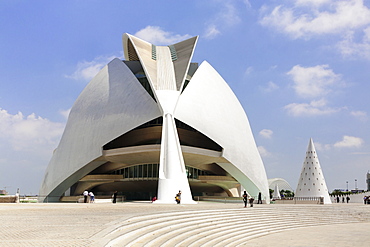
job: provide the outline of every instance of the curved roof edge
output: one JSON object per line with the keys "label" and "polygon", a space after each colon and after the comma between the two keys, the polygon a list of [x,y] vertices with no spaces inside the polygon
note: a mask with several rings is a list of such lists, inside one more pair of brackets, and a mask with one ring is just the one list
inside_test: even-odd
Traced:
{"label": "curved roof edge", "polygon": [[218,73],[208,62],[204,61],[199,67],[180,97],[175,112],[175,117],[199,131],[211,139],[223,148],[223,155],[233,166],[229,164],[219,164],[240,182],[244,188],[249,188],[249,193],[256,196],[260,191],[264,196],[269,197],[267,178],[263,162],[257,149],[247,116],[239,101],[228,85]]}

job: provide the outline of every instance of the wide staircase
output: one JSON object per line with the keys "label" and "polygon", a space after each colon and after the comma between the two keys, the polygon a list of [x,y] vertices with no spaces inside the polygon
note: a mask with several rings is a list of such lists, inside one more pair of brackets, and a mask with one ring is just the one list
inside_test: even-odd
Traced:
{"label": "wide staircase", "polygon": [[144,246],[148,247],[167,246],[188,246],[192,247],[199,246],[209,247],[218,246],[238,246],[244,244],[247,240],[265,235],[295,228],[324,225],[335,224],[370,222],[370,206],[365,205],[359,209],[348,206],[328,205],[261,205],[251,208],[213,210],[208,210],[162,213],[147,215],[137,216],[116,224],[116,228],[105,234],[102,240],[106,246]]}

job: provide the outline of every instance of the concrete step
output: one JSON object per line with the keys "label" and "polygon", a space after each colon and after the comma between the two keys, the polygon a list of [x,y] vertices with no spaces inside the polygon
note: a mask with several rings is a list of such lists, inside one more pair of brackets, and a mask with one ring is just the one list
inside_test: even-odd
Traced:
{"label": "concrete step", "polygon": [[[190,215],[185,213],[179,214],[162,214],[153,218],[150,216],[130,219],[122,225],[110,233],[107,237],[115,239],[116,238],[115,242],[120,242],[124,237],[124,243],[128,246],[135,243],[135,241],[139,242],[146,237],[158,236],[165,232],[169,232],[179,228],[190,227],[204,223],[213,224],[217,221],[227,219],[234,221],[236,221],[241,218],[252,215],[249,211],[242,214],[233,212],[210,212],[205,211],[201,212],[197,212],[195,215],[192,211]],[[124,233],[124,236],[120,236]],[[113,242],[109,243],[113,245]]]}
{"label": "concrete step", "polygon": [[234,246],[242,243],[246,240],[274,232],[300,227],[315,226],[315,225],[360,222],[366,219],[353,213],[349,209],[345,208],[341,209],[319,205],[311,207],[303,206],[289,206],[269,208],[269,207],[223,210],[210,210],[164,213],[135,217],[127,220],[118,225],[118,226],[104,237],[110,240],[106,246],[147,246],[145,247],[158,246]]}
{"label": "concrete step", "polygon": [[[274,221],[274,217],[268,217],[266,214],[266,217],[259,217],[247,218],[238,215],[238,217],[235,216],[235,219],[229,219],[218,221],[217,223],[204,225],[205,224],[199,224],[193,227],[189,227],[185,229],[186,233],[183,232],[179,235],[180,231],[173,232],[169,232],[162,235],[161,238],[168,238],[169,240],[162,243],[170,246],[174,246],[178,243],[185,244],[183,245],[189,244],[195,239],[202,239],[211,236],[221,235],[225,235],[228,230],[234,231],[235,227],[242,225],[242,226],[247,225],[253,228],[253,226],[266,224],[267,225],[271,222],[275,222],[286,221],[292,221],[296,220],[296,217],[291,218],[287,217],[283,219],[277,217]],[[158,238],[152,242],[158,246],[161,240],[162,239]]]}

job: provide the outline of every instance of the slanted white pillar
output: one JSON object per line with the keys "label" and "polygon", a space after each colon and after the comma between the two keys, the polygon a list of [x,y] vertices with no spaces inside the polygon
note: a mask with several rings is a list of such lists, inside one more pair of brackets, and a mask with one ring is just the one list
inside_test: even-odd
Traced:
{"label": "slanted white pillar", "polygon": [[193,199],[187,177],[185,166],[174,117],[172,116],[178,99],[179,93],[178,91],[165,90],[161,90],[156,93],[161,103],[162,109],[164,113],[163,118],[161,145],[159,172],[158,191],[158,198],[154,203],[175,204],[175,197],[178,192],[181,191],[181,204],[197,204]]}

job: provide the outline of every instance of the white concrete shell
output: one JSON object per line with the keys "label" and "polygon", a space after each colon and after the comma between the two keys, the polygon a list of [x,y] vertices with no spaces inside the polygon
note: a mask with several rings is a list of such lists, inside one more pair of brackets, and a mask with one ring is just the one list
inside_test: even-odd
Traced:
{"label": "white concrete shell", "polygon": [[[234,179],[252,196],[257,196],[260,191],[264,199],[269,196],[267,179],[263,163],[257,149],[247,117],[240,103],[228,85],[211,65],[204,61],[198,68],[191,67],[191,61],[197,37],[166,47],[154,46],[133,36],[124,34],[123,41],[126,60],[136,61],[143,70],[151,89],[142,86],[131,68],[119,59],[114,59],[98,73],[83,91],[73,106],[63,135],[59,145],[55,151],[47,169],[40,191],[40,196],[52,200],[57,200],[68,189],[77,182],[86,179],[87,175],[107,162],[113,162],[116,168],[149,162],[159,162],[158,195],[158,202],[172,203],[174,195],[178,190],[182,190],[182,203],[193,203],[190,189],[185,170],[185,163],[197,166],[216,164]],[[118,148],[110,150],[103,150],[103,146],[158,117],[163,117],[161,145],[143,145]],[[220,147],[222,151],[208,150],[200,147],[180,145],[179,135],[175,120],[186,124]],[[219,182],[208,177],[208,182],[227,188],[228,181]],[[181,131],[182,138],[192,138]]]}
{"label": "white concrete shell", "polygon": [[175,117],[198,130],[213,140],[223,148],[222,156],[226,162],[218,164],[239,182],[251,196],[257,196],[260,191],[264,197],[269,198],[268,186],[266,174],[262,160],[256,146],[249,122],[245,113],[241,105],[235,95],[225,81],[209,63],[203,62],[193,76],[191,81],[182,94],[179,100],[175,113]]}
{"label": "white concrete shell", "polygon": [[271,178],[273,179],[268,179],[269,189],[275,190],[275,185],[278,185],[279,189],[282,190],[288,190],[293,192],[294,191],[290,184],[284,179],[282,178]]}
{"label": "white concrete shell", "polygon": [[102,146],[113,139],[146,122],[161,115],[156,102],[152,99],[141,85],[137,81],[137,79],[122,61],[116,58],[103,68],[92,80],[82,92],[72,107],[63,135],[59,144],[53,155],[45,173],[44,179],[39,192],[40,197],[48,196],[50,200],[57,200],[71,185],[106,161],[98,159],[102,157]]}

